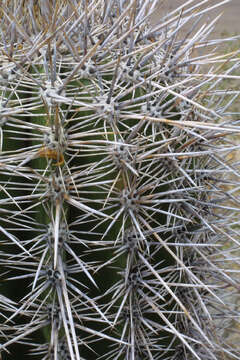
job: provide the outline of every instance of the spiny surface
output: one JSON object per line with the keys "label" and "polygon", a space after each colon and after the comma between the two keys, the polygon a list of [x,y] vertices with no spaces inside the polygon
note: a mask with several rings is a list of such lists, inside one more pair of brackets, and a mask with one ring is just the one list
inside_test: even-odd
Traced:
{"label": "spiny surface", "polygon": [[[238,229],[239,199],[239,164],[234,155],[238,149],[229,134],[240,132],[236,118],[228,109],[239,95],[236,91],[220,89],[221,80],[235,77],[230,75],[239,65],[236,54],[222,55],[213,53],[198,55],[215,23],[198,26],[198,18],[212,7],[209,1],[189,1],[177,11],[166,16],[154,30],[150,27],[149,20],[157,1],[6,1],[1,2],[0,132],[1,138],[0,168],[1,238],[0,267],[6,284],[0,297],[2,350],[11,350],[13,344],[21,344],[21,353],[30,351],[32,358],[48,360],[78,360],[82,359],[123,360],[167,359],[177,360],[239,359],[238,347],[225,336],[240,314],[236,307],[239,289]],[[193,19],[195,23],[183,39],[178,35],[186,22]],[[226,62],[231,65],[222,74],[222,68]],[[220,42],[214,41],[209,51]]]}

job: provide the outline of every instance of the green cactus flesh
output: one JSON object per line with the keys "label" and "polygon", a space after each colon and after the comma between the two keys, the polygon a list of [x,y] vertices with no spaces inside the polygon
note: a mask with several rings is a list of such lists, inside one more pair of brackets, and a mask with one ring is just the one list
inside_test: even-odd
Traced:
{"label": "green cactus flesh", "polygon": [[[220,89],[221,80],[228,78],[238,65],[237,53],[222,56],[210,46],[208,57],[199,54],[214,23],[199,25],[198,18],[212,7],[209,1],[188,1],[176,11],[166,15],[153,30],[150,23],[157,1],[124,0],[92,1],[4,1],[0,2],[1,26],[1,52],[0,75],[1,112],[0,195],[1,208],[0,227],[1,239],[0,258],[1,274],[0,317],[0,340],[3,359],[24,358],[51,360],[156,360],[206,360],[239,359],[238,345],[228,335],[231,328],[238,332],[239,263],[238,216],[239,211],[237,146],[231,134],[239,134],[238,114],[231,114],[231,105],[239,95],[236,91]],[[182,30],[184,24],[193,19],[194,23],[183,37]],[[226,61],[229,65],[225,72],[221,72]],[[211,45],[222,44],[219,40]]]}

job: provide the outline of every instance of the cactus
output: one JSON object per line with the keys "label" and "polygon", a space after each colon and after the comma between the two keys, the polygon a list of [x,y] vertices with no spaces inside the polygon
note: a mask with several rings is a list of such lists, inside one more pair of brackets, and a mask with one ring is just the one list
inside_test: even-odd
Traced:
{"label": "cactus", "polygon": [[[232,73],[239,67],[238,52],[220,55],[221,40],[206,41],[217,19],[199,26],[199,19],[216,6],[207,1],[187,1],[175,11],[166,15],[154,28],[150,20],[158,1],[142,0],[82,0],[2,1],[0,6],[1,20],[1,61],[0,76],[1,112],[0,124],[1,146],[0,162],[1,214],[0,222],[1,242],[0,348],[4,359],[26,359],[30,354],[32,359],[55,360],[211,360],[240,359],[237,341],[228,333],[238,333],[239,265],[238,186],[239,174],[238,148],[233,136],[239,133],[238,114],[232,114],[231,106],[240,94],[234,90],[221,88],[221,80],[240,78]],[[193,20],[192,24],[183,32],[185,24]],[[208,53],[199,53],[204,46]]]}

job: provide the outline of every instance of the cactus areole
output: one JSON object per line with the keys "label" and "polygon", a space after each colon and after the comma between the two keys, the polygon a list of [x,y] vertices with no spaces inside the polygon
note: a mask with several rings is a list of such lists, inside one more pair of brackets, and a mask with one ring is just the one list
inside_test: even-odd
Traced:
{"label": "cactus areole", "polygon": [[[222,90],[220,84],[225,79],[239,79],[231,73],[238,67],[237,53],[220,55],[221,40],[207,40],[217,19],[201,22],[204,15],[217,7],[210,1],[189,0],[175,10],[164,15],[157,0],[27,0],[1,0],[0,5],[0,216],[0,351],[3,359],[72,360],[223,360],[240,358],[239,346],[229,334],[239,316],[238,305],[240,284],[238,276],[239,218],[239,163],[234,155],[238,148],[233,139],[240,131],[236,114],[231,113],[231,105],[239,96],[238,91]],[[154,27],[150,22],[157,5],[161,17]]]}

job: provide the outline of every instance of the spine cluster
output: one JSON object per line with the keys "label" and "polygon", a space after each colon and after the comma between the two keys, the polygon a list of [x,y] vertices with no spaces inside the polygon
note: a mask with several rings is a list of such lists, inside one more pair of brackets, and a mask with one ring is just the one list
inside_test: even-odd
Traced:
{"label": "spine cluster", "polygon": [[[0,68],[0,235],[0,262],[2,282],[0,300],[0,348],[6,360],[16,344],[34,359],[53,360],[204,360],[239,359],[240,354],[233,337],[228,337],[231,327],[237,332],[239,287],[239,224],[239,163],[235,158],[238,148],[233,139],[240,131],[236,114],[231,114],[231,105],[239,95],[237,91],[220,89],[221,80],[239,78],[230,74],[238,68],[237,54],[221,55],[199,55],[215,22],[198,26],[198,18],[211,9],[210,0],[204,9],[195,1],[189,1],[176,12],[168,15],[153,29],[149,23],[157,1],[144,0],[114,1],[13,1],[1,1]],[[187,21],[194,18],[194,23],[184,36],[180,36]],[[222,72],[226,61],[229,66]],[[220,40],[211,43],[218,46]]]}

